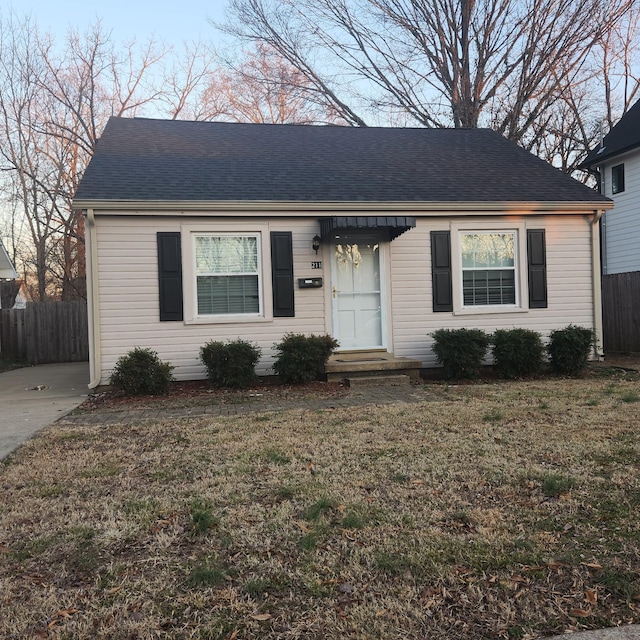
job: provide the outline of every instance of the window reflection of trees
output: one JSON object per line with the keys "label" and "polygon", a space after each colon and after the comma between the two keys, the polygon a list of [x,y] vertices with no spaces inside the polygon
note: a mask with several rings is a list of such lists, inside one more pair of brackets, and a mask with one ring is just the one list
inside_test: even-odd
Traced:
{"label": "window reflection of trees", "polygon": [[[348,265],[352,265],[354,269],[358,269],[362,262],[363,258],[360,247],[357,243],[344,243],[337,242],[335,246],[335,255],[337,264],[345,267]],[[375,256],[375,254],[379,248],[379,244],[365,244],[366,248],[371,250]]]}
{"label": "window reflection of trees", "polygon": [[515,255],[515,245],[513,233],[488,233],[486,234],[465,234],[461,235],[463,267],[468,268],[481,268],[510,267],[514,265]]}
{"label": "window reflection of trees", "polygon": [[258,253],[257,238],[250,236],[196,236],[196,269],[199,274],[209,273],[214,274],[251,273],[257,271]]}

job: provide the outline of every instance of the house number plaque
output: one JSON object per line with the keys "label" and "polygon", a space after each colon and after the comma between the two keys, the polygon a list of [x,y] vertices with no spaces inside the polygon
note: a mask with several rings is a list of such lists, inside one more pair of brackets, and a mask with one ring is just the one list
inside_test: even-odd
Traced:
{"label": "house number plaque", "polygon": [[314,269],[321,269],[322,267],[322,262],[320,261],[314,261],[316,262],[311,262],[311,268]]}

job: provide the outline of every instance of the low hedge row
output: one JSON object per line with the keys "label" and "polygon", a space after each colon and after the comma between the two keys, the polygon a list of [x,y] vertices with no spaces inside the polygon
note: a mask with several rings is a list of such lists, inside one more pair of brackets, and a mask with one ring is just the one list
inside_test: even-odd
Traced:
{"label": "low hedge row", "polygon": [[[592,329],[570,325],[566,328],[552,331],[546,346],[537,332],[527,329],[498,330],[491,334],[479,329],[440,329],[433,333],[434,343],[432,348],[447,377],[454,379],[477,377],[490,346],[496,372],[504,378],[516,378],[530,376],[540,372],[548,355],[553,371],[565,375],[577,375],[587,364],[590,352],[596,342]],[[306,335],[289,333],[274,348],[277,355],[272,369],[286,384],[300,384],[324,378],[326,361],[338,346],[338,342],[329,335]],[[246,388],[256,380],[255,368],[261,356],[261,348],[241,338],[229,342],[209,341],[200,350],[200,357],[205,367],[209,381],[215,386],[231,388]],[[157,353],[151,349],[135,348],[117,361],[111,377],[112,386],[130,396],[166,393],[173,378],[173,365],[160,360]]]}
{"label": "low hedge row", "polygon": [[455,379],[476,377],[479,373],[490,345],[494,363],[494,370],[501,376],[510,379],[535,375],[541,371],[548,356],[553,371],[562,375],[576,375],[586,367],[590,353],[595,344],[595,336],[593,330],[574,325],[570,325],[562,329],[555,330],[550,333],[548,345],[544,345],[541,335],[533,330],[517,328],[508,330],[500,329],[491,334],[479,329],[440,329],[433,333],[434,343],[432,347],[438,363],[442,365],[446,377]]}
{"label": "low hedge row", "polygon": [[[273,367],[278,376],[287,384],[299,384],[321,379],[324,375],[326,362],[339,343],[329,335],[304,335],[291,333],[284,336],[282,341],[273,345],[277,354]],[[256,380],[255,368],[261,356],[261,349],[256,345],[242,339],[224,342],[210,341],[200,349],[200,358],[206,369],[208,380],[215,386],[229,388],[246,388]],[[173,365],[160,360],[157,353],[151,349],[135,348],[117,360],[111,378],[111,385],[127,395],[154,395],[167,393],[173,377]]]}

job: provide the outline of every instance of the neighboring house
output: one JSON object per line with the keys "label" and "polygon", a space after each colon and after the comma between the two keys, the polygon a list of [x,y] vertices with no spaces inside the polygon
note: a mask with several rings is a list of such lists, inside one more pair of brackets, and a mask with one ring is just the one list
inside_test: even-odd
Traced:
{"label": "neighboring house", "polygon": [[[0,238],[0,309],[5,308],[12,308],[15,297],[5,292],[10,291],[12,293],[16,288],[14,283],[17,276],[15,269],[3,244]],[[2,332],[2,327],[0,322],[0,339]],[[2,350],[2,346],[0,343],[0,353]],[[8,305],[11,300],[11,306]]]}
{"label": "neighboring house", "polygon": [[0,280],[13,280],[17,278],[17,273],[1,240],[0,241]]}
{"label": "neighboring house", "polygon": [[0,309],[22,309],[26,308],[27,297],[26,292],[26,288],[23,280],[8,280],[6,281],[0,281]]}
{"label": "neighboring house", "polygon": [[638,100],[590,153],[580,166],[597,174],[601,193],[614,200],[615,208],[604,215],[601,221],[602,263],[604,314],[604,339],[606,351],[640,351],[640,101]]}
{"label": "neighboring house", "polygon": [[110,118],[78,189],[73,206],[86,212],[91,386],[106,383],[117,358],[136,346],[152,348],[175,366],[176,379],[204,378],[198,350],[206,341],[246,338],[264,349],[257,372],[267,375],[274,360],[273,344],[289,332],[335,335],[344,351],[384,350],[419,361],[425,367],[435,366],[431,333],[439,328],[479,327],[491,332],[497,328],[526,327],[544,333],[572,323],[600,330],[600,279],[598,219],[613,203],[490,130],[398,129],[242,124]]}

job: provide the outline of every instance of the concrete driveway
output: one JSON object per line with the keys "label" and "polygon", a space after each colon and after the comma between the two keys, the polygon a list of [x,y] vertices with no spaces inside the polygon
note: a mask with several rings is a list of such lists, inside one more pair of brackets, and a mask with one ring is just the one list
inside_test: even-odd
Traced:
{"label": "concrete driveway", "polygon": [[88,362],[39,365],[0,373],[0,459],[3,459],[30,437],[82,403],[88,394],[89,370]]}

